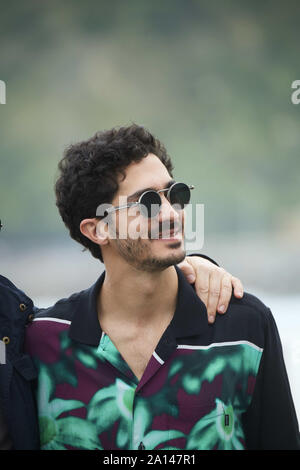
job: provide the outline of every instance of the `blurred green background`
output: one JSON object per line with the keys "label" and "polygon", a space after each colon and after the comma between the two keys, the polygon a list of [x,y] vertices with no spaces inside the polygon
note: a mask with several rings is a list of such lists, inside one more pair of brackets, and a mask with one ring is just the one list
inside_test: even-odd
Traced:
{"label": "blurred green background", "polygon": [[175,178],[196,186],[192,202],[205,205],[205,243],[198,251],[209,255],[243,281],[245,289],[260,297],[273,310],[282,338],[285,357],[299,418],[300,414],[300,342],[299,338],[300,322],[300,158],[300,106],[291,103],[292,81],[300,79],[299,55],[300,37],[300,1],[184,0],[130,0],[40,1],[34,0],[5,2],[0,0],[0,80],[5,81],[7,89],[6,104],[0,106],[0,216],[4,225],[0,246],[0,271],[28,294],[38,306],[47,306],[59,298],[90,286],[98,277],[104,266],[70,238],[56,208],[53,188],[57,172],[57,164],[66,145],[91,137],[96,131],[134,122],[145,126],[164,142],[175,164]]}
{"label": "blurred green background", "polygon": [[[164,142],[175,164],[175,177],[196,185],[192,201],[205,204],[205,243],[202,250],[244,280],[246,287],[255,285],[282,292],[296,292],[299,285],[300,195],[299,125],[300,107],[291,103],[291,82],[300,78],[299,61],[299,1],[259,1],[174,0],[152,1],[54,1],[42,2],[30,0],[26,2],[0,2],[1,60],[0,77],[7,85],[7,104],[0,106],[1,173],[0,178],[1,217],[5,226],[1,236],[1,253],[4,265],[32,294],[60,294],[61,286],[55,277],[54,287],[39,287],[31,281],[30,267],[38,250],[53,263],[52,246],[56,254],[64,243],[64,252],[77,255],[88,268],[93,265],[98,272],[102,267],[70,239],[56,208],[53,188],[58,162],[67,144],[89,137],[98,130],[136,122],[144,125]],[[68,254],[56,257],[56,268],[61,273],[61,264],[68,266]],[[19,271],[25,265],[26,281]],[[17,265],[11,268],[13,257]]]}

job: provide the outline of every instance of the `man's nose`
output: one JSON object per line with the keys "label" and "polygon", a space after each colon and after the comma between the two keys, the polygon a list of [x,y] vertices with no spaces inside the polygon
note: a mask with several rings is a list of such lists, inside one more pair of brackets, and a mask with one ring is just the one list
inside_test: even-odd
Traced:
{"label": "man's nose", "polygon": [[180,212],[182,211],[175,210],[177,209],[173,207],[170,202],[165,195],[161,195],[162,201],[159,214],[159,221],[162,222],[165,220],[169,220],[176,223],[180,221],[181,217]]}

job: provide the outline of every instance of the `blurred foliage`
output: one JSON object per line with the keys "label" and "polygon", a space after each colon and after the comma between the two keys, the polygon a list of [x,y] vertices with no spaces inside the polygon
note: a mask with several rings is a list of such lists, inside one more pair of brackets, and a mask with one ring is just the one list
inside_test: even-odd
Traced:
{"label": "blurred foliage", "polygon": [[136,122],[147,127],[164,142],[175,163],[175,177],[196,185],[192,201],[205,203],[205,232],[236,232],[250,230],[279,230],[283,215],[300,210],[299,191],[300,181],[299,143],[300,106],[291,104],[291,82],[300,78],[299,63],[299,19],[300,5],[298,1],[180,0],[125,1],[120,0],[46,1],[28,0],[24,2],[14,0],[9,2],[0,1],[1,60],[0,77],[7,84],[7,104],[0,106],[0,143],[1,155],[0,186],[1,216],[10,236],[27,236],[65,233],[55,202],[53,187],[58,163],[64,148],[70,143],[87,138],[98,130]]}

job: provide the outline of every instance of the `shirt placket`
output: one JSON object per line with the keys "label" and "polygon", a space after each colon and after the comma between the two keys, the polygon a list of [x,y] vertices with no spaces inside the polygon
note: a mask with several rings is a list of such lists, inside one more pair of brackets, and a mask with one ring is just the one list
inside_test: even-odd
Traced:
{"label": "shirt placket", "polygon": [[[146,399],[143,395],[143,389],[150,381],[155,380],[155,375],[159,370],[160,368],[164,366],[166,360],[173,354],[177,347],[177,343],[171,329],[167,329],[164,333],[155,351],[154,351],[134,394],[133,411],[132,440],[131,450],[153,450],[146,447],[149,445],[149,437],[147,437],[152,430],[147,421],[147,413],[144,408]],[[153,415],[150,419],[154,419]],[[159,351],[160,355],[156,352]]]}
{"label": "shirt placket", "polygon": [[[174,351],[177,345],[174,337],[170,336],[170,331],[166,331],[162,337],[158,345],[159,351],[163,359],[154,351],[140,381],[136,377],[111,340],[108,335],[103,332],[101,338],[97,351],[98,354],[123,375],[127,378],[126,382],[128,386],[132,387],[133,392],[132,397],[132,419],[128,421],[128,432],[130,436],[129,445],[129,450],[146,450],[145,437],[151,431],[145,423],[143,406],[145,398],[142,395],[142,388],[151,380],[155,380],[154,376],[159,369],[163,366],[165,361]],[[127,383],[129,378],[130,385]]]}

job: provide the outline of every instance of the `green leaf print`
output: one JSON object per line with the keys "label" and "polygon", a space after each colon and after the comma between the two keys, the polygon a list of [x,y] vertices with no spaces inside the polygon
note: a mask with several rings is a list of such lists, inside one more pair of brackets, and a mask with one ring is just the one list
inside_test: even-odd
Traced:
{"label": "green leaf print", "polygon": [[[139,436],[138,440],[143,442],[146,448],[147,449],[152,450],[159,445],[173,439],[181,437],[185,437],[185,434],[180,431],[174,430],[151,430],[153,416],[147,400],[141,400],[137,404],[134,415],[135,419],[134,426],[134,434],[137,434]],[[135,446],[138,444],[135,442]]]}
{"label": "green leaf print", "polygon": [[[175,360],[169,372],[169,380],[180,370],[179,378],[172,387],[176,394],[181,387],[189,394],[199,394],[202,386],[205,381],[211,383],[218,375],[222,374],[222,397],[223,401],[227,401],[231,397],[235,397],[234,407],[240,411],[244,410],[249,404],[251,397],[247,392],[249,376],[256,376],[258,366],[261,353],[260,351],[248,344],[240,344],[218,347],[212,347],[205,350],[196,350]],[[240,392],[236,393],[237,387],[237,383]]]}
{"label": "green leaf print", "polygon": [[111,427],[113,423],[119,419],[121,415],[121,411],[117,405],[116,398],[116,385],[115,384],[105,387],[96,392],[88,404],[87,407],[88,412],[87,415],[88,420],[90,420],[96,424],[98,434],[100,434],[104,431]]}
{"label": "green leaf print", "polygon": [[130,437],[132,422],[132,415],[134,396],[136,386],[131,386],[124,382],[120,379],[116,379],[115,383],[96,392],[87,406],[87,417],[96,427],[98,435],[105,431],[109,430],[115,423],[117,421],[119,421],[119,425],[116,439],[118,447],[123,448],[128,448]]}
{"label": "green leaf print", "polygon": [[96,428],[93,424],[79,418],[70,416],[71,417],[58,418],[63,413],[68,412],[85,406],[83,402],[76,400],[50,399],[54,388],[54,383],[49,376],[45,367],[40,364],[40,373],[39,384],[37,392],[37,398],[39,414],[39,423],[41,447],[42,450],[59,450],[66,449],[66,445],[70,445],[82,449],[92,449],[96,448],[101,449],[98,441]]}
{"label": "green leaf print", "polygon": [[194,426],[187,437],[186,450],[207,450],[211,449],[232,450],[241,450],[244,448],[240,440],[244,438],[244,434],[240,422],[234,414],[232,404],[226,405],[221,400],[216,399],[216,408],[200,419]]}

